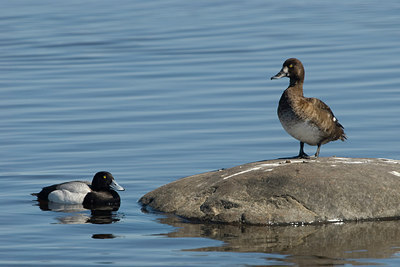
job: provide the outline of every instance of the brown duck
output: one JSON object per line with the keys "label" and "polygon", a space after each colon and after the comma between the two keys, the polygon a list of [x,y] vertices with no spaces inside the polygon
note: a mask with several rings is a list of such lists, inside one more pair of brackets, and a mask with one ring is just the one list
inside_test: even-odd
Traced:
{"label": "brown duck", "polygon": [[295,58],[290,58],[285,61],[282,68],[279,73],[270,79],[278,79],[284,77],[290,77],[290,82],[289,87],[284,91],[280,99],[277,113],[280,121],[283,127],[291,136],[300,141],[300,149],[298,158],[310,158],[304,151],[304,143],[314,146],[317,145],[317,150],[314,156],[316,159],[319,155],[321,145],[339,139],[343,141],[347,138],[344,132],[344,127],[340,124],[327,104],[316,98],[308,98],[303,96],[303,87],[305,72],[301,61]]}

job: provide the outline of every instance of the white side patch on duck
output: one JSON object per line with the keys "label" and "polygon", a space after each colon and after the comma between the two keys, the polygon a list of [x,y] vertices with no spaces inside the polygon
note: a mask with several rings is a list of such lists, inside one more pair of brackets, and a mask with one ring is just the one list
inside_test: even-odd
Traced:
{"label": "white side patch on duck", "polygon": [[57,203],[70,204],[82,204],[85,197],[87,193],[77,193],[71,192],[67,190],[62,189],[60,190],[56,190],[50,193],[48,197],[49,201]]}
{"label": "white side patch on duck", "polygon": [[61,184],[58,186],[57,190],[54,191],[50,193],[48,197],[49,201],[57,203],[70,204],[82,204],[85,197],[91,190],[86,182],[74,181],[73,182],[69,182]]}

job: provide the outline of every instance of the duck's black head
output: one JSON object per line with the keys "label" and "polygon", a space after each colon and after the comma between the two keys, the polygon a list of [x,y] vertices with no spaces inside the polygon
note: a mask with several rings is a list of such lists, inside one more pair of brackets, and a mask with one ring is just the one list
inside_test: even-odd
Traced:
{"label": "duck's black head", "polygon": [[93,191],[106,191],[111,190],[124,191],[125,189],[116,182],[114,178],[110,172],[102,171],[101,172],[97,172],[93,178],[91,187]]}
{"label": "duck's black head", "polygon": [[279,73],[278,72],[275,76],[271,77],[271,81],[273,79],[278,79],[284,77],[289,77],[290,79],[290,85],[293,86],[297,84],[298,83],[303,83],[304,79],[305,73],[303,65],[300,60],[299,60],[295,58],[288,58],[283,64],[282,68]]}

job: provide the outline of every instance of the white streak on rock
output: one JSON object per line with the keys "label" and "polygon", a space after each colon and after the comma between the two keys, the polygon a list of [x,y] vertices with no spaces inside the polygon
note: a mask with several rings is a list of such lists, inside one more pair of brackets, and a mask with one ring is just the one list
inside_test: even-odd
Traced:
{"label": "white streak on rock", "polygon": [[400,162],[400,161],[396,160],[389,159],[383,158],[379,158],[379,159],[384,161],[386,163],[399,164]]}
{"label": "white streak on rock", "polygon": [[258,170],[262,168],[260,167],[256,167],[252,168],[236,173],[223,178],[225,180],[235,176],[243,174],[249,172],[256,170]]}
{"label": "white streak on rock", "polygon": [[266,167],[273,167],[280,166],[280,163],[270,163],[268,164],[261,164],[257,166],[261,168]]}
{"label": "white streak on rock", "polygon": [[[284,164],[299,163],[303,162],[303,160],[291,160],[290,163],[285,162],[273,163],[268,163],[260,164],[252,168],[242,171],[235,173],[231,175],[227,176],[223,178],[225,180],[235,176],[243,174],[249,172],[253,171],[258,170],[264,169],[264,172],[265,171],[272,171],[273,169],[267,167],[276,167],[284,165]],[[264,168],[269,168],[267,169]]]}
{"label": "white streak on rock", "polygon": [[400,172],[394,171],[393,171],[389,172],[389,173],[394,175],[400,177]]}
{"label": "white streak on rock", "polygon": [[334,157],[335,160],[343,160],[348,161],[352,159],[349,158],[344,158],[338,157]]}

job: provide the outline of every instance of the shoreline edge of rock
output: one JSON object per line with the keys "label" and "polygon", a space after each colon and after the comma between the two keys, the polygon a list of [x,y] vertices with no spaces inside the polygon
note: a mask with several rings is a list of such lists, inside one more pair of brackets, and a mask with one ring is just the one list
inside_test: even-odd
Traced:
{"label": "shoreline edge of rock", "polygon": [[160,187],[144,195],[139,201],[145,209],[171,214],[196,222],[257,225],[281,225],[326,223],[350,221],[390,219],[400,218],[400,161],[391,159],[327,157],[307,160],[301,159],[278,159],[249,163],[226,169],[198,174],[180,179]]}

